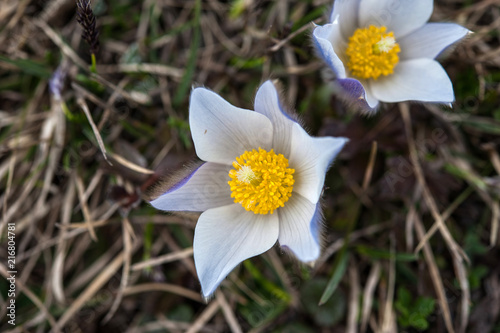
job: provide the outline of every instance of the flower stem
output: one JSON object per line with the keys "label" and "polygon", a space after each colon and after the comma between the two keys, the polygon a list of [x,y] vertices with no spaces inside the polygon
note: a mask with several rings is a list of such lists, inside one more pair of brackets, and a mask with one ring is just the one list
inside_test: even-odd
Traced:
{"label": "flower stem", "polygon": [[91,56],[91,64],[90,71],[93,73],[97,73],[96,66],[96,58],[94,53],[92,53]]}

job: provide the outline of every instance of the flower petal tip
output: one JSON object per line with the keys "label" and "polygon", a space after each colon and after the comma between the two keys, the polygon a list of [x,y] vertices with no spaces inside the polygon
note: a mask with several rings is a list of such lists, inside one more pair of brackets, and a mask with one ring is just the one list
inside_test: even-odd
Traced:
{"label": "flower petal tip", "polygon": [[310,268],[314,268],[317,260],[313,260],[313,261],[306,262],[306,263]]}
{"label": "flower petal tip", "polygon": [[191,94],[189,109],[189,125],[197,156],[203,161],[231,165],[235,157],[240,155],[245,151],[257,147],[267,149],[271,146],[273,133],[271,121],[263,115],[253,111],[236,107],[231,104],[216,93],[206,88],[196,88]]}
{"label": "flower petal tip", "polygon": [[206,294],[202,292],[202,299],[205,304],[207,304],[212,300],[215,298],[215,290],[214,290],[210,293]]}
{"label": "flower petal tip", "polygon": [[280,245],[281,250],[285,253],[287,253],[292,257],[304,264],[309,266],[312,268],[319,257],[320,253],[320,249],[319,248],[312,253],[307,255],[303,252],[299,254],[291,249],[288,245]]}
{"label": "flower petal tip", "polygon": [[207,282],[205,278],[205,280],[199,276],[199,280],[201,284],[201,294],[203,302],[206,304],[208,303],[215,298],[215,294],[216,292],[223,280],[215,284],[214,284],[207,286]]}
{"label": "flower petal tip", "polygon": [[341,141],[342,141],[341,144],[342,147],[346,145],[350,140],[349,138],[343,137],[337,137],[335,138]]}
{"label": "flower petal tip", "polygon": [[350,140],[349,138],[343,137],[333,137],[331,138],[335,139],[334,146],[335,144],[334,151],[335,149],[334,158],[335,158]]}
{"label": "flower petal tip", "polygon": [[200,86],[192,85],[191,98],[193,97],[193,93],[197,92],[196,93],[198,94],[202,92],[201,91],[205,90],[210,91],[210,90],[202,86]]}
{"label": "flower petal tip", "polygon": [[234,203],[229,205],[206,210],[201,214],[195,229],[193,245],[193,256],[198,277],[201,285],[202,293],[205,297],[211,296],[232,270],[246,259],[259,255],[268,250],[277,242],[279,231],[279,220],[277,214],[269,214],[265,215],[249,213],[239,204]]}

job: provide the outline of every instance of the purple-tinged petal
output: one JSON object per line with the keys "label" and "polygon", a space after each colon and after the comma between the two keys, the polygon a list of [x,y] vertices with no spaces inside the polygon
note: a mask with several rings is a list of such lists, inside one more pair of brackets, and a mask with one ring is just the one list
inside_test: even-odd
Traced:
{"label": "purple-tinged petal", "polygon": [[264,215],[248,212],[239,204],[234,204],[208,210],[201,214],[195,229],[194,242],[194,256],[195,264],[204,297],[211,296],[221,282],[238,264],[247,259],[260,254],[268,250],[276,243],[279,232],[279,221],[278,214],[268,214]]}
{"label": "purple-tinged petal", "polygon": [[414,101],[431,102],[450,103],[454,101],[454,96],[452,84],[446,72],[440,64],[434,60],[425,58],[402,61],[396,66],[394,74],[380,79],[371,81],[371,88],[375,97],[384,102],[399,102],[411,100]]}
{"label": "purple-tinged petal", "polygon": [[346,78],[346,70],[342,61],[339,56],[342,52],[341,50],[343,42],[340,36],[340,30],[338,24],[326,24],[326,25],[314,27],[313,38],[315,48],[318,54],[327,64],[333,71],[338,78]]}
{"label": "purple-tinged petal", "polygon": [[260,147],[267,150],[271,148],[273,133],[271,121],[263,115],[256,112],[239,108],[230,104],[217,94],[205,88],[196,88],[191,92],[189,111],[189,121],[196,152],[199,158],[205,161],[230,165],[239,156],[246,151]]}
{"label": "purple-tinged petal", "polygon": [[66,62],[63,62],[56,70],[49,81],[49,87],[50,91],[56,100],[61,100],[61,95],[64,84],[65,79],[67,75],[67,66]]}
{"label": "purple-tinged petal", "polygon": [[403,37],[421,27],[429,20],[433,10],[433,0],[361,0],[359,8],[359,27],[366,27],[373,25],[378,27],[383,26],[387,27],[387,31],[393,31],[396,39]]}
{"label": "purple-tinged petal", "polygon": [[309,136],[305,130],[298,124],[294,124],[292,136],[291,152],[289,160],[289,164],[291,168],[295,169],[294,178],[293,193],[299,193],[314,204],[318,202],[324,183],[326,172],[336,156],[348,140],[345,138],[323,137],[316,138]]}
{"label": "purple-tinged petal", "polygon": [[338,84],[342,89],[337,95],[339,96],[347,102],[353,104],[357,108],[363,113],[374,113],[376,110],[378,105],[378,101],[370,92],[368,83],[364,82],[365,86],[359,81],[355,79],[349,78],[338,80]]}
{"label": "purple-tinged petal", "polygon": [[323,225],[323,220],[324,218],[321,203],[319,200],[315,207],[315,211],[310,223],[310,231],[315,240],[317,244],[321,246],[321,241]]}
{"label": "purple-tinged petal", "polygon": [[208,209],[232,204],[231,192],[228,183],[230,179],[229,172],[232,167],[230,166],[207,162],[203,164],[191,173],[177,182],[167,191],[151,202],[151,205],[158,209],[166,211],[188,211],[201,212]]}
{"label": "purple-tinged petal", "polygon": [[317,223],[314,219],[317,205],[312,203],[298,193],[294,193],[284,207],[278,210],[280,223],[278,240],[281,246],[290,249],[299,260],[306,263],[315,261],[320,256],[320,246],[319,229]]}
{"label": "purple-tinged petal", "polygon": [[446,48],[464,37],[471,31],[457,24],[451,23],[429,23],[400,39],[398,43],[401,49],[399,56],[401,60],[424,58],[434,59]]}

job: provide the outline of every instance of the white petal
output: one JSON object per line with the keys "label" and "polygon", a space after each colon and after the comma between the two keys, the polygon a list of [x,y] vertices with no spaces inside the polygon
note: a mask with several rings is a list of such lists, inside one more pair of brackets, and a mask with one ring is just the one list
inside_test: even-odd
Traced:
{"label": "white petal", "polygon": [[321,215],[320,213],[316,214],[316,209],[319,204],[314,204],[297,193],[294,193],[284,207],[279,209],[279,235],[278,240],[281,246],[289,248],[294,253],[297,258],[303,262],[311,262],[316,260],[320,254],[320,243],[319,234],[316,221]]}
{"label": "white petal", "polygon": [[278,93],[274,85],[271,81],[267,81],[258,89],[255,100],[255,111],[261,113],[271,120],[273,127],[273,148],[276,153],[280,153],[289,157],[292,126],[295,122],[283,109],[280,102]]}
{"label": "white petal", "polygon": [[195,229],[194,242],[194,257],[197,273],[201,284],[203,295],[209,297],[225,277],[240,263],[249,258],[260,254],[271,248],[277,241],[279,230],[279,221],[278,214],[261,215],[246,211],[240,204],[234,204],[227,206],[210,209],[201,214]]}
{"label": "white petal", "polygon": [[189,111],[189,119],[191,132],[198,157],[205,161],[226,164],[230,164],[245,151],[260,148],[269,150],[272,142],[272,125],[269,119],[256,112],[235,107],[213,92],[204,88],[196,88],[191,92]]}
{"label": "white petal", "polygon": [[359,23],[361,27],[367,27],[371,25],[387,27],[387,31],[393,31],[396,38],[400,38],[421,27],[429,20],[433,10],[433,0],[361,0],[359,8]]}
{"label": "white petal", "polygon": [[429,23],[399,40],[398,43],[401,49],[399,56],[401,60],[420,58],[426,58],[435,59],[445,48],[466,36],[469,30],[457,24],[451,23]]}
{"label": "white petal", "polygon": [[338,0],[334,2],[334,6],[330,18],[330,23],[338,22],[343,37],[345,41],[348,41],[349,37],[351,37],[358,26],[358,16],[359,6],[360,0],[352,0],[346,1],[342,0]]}
{"label": "white petal", "polygon": [[313,31],[313,39],[316,50],[318,54],[334,72],[338,78],[346,78],[346,71],[342,61],[339,56],[342,52],[340,51],[342,47],[341,45],[343,43],[340,33],[340,29],[338,24],[328,24],[321,26],[317,26]]}
{"label": "white petal", "polygon": [[201,212],[211,208],[229,205],[235,201],[231,198],[231,192],[227,181],[230,181],[229,172],[232,167],[230,166],[207,162],[188,176],[180,180],[166,192],[150,203],[156,208],[165,211],[190,211]]}
{"label": "white petal", "polygon": [[435,102],[448,103],[454,101],[454,96],[452,84],[447,74],[443,68],[439,63],[431,59],[421,58],[401,62],[396,66],[394,74],[371,82],[371,90],[375,97],[381,101],[386,102],[398,102],[410,100],[429,102]]}
{"label": "white petal", "polygon": [[370,81],[367,81],[362,83],[365,88],[365,98],[368,104],[374,111],[377,106],[378,106],[379,102],[379,100],[373,95],[371,87]]}
{"label": "white petal", "polygon": [[293,191],[300,194],[310,201],[315,204],[318,200],[322,190],[327,169],[331,164],[333,160],[348,140],[345,138],[326,137],[316,138],[309,136],[301,126],[294,123],[290,158],[289,163],[290,167],[295,169]]}

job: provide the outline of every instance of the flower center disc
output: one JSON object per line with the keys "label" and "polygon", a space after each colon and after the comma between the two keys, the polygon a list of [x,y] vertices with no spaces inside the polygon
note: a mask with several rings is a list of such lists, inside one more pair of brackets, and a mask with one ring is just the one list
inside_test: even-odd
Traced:
{"label": "flower center disc", "polygon": [[372,25],[369,28],[358,28],[349,39],[349,42],[346,50],[346,54],[349,59],[347,65],[353,76],[363,79],[376,79],[381,75],[385,76],[393,73],[395,67],[399,61],[398,53],[400,52],[400,48],[395,40],[393,32],[386,33],[386,27],[376,27]]}
{"label": "flower center disc", "polygon": [[279,207],[283,207],[285,202],[291,198],[294,181],[293,177],[294,169],[288,168],[288,160],[281,154],[276,154],[273,150],[267,151],[263,149],[259,148],[259,150],[246,151],[233,162],[234,169],[228,173],[231,179],[228,183],[232,192],[231,195],[235,203],[239,203],[248,211],[252,211],[256,214],[265,214],[272,213]]}

